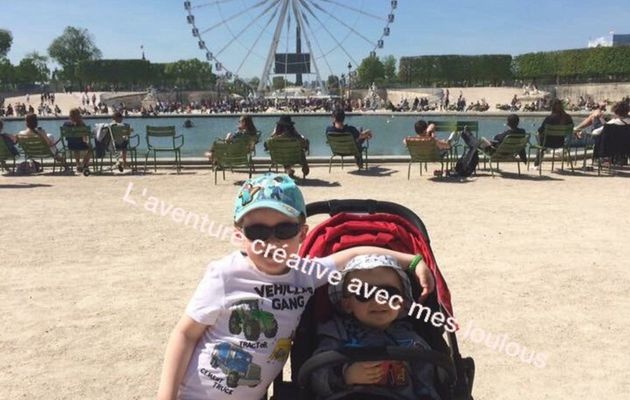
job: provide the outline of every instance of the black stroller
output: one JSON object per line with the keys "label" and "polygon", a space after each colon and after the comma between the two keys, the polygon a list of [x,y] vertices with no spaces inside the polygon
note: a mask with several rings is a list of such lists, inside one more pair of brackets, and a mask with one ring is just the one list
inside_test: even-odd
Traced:
{"label": "black stroller", "polygon": [[[326,286],[317,290],[307,305],[296,332],[291,354],[291,382],[286,382],[279,376],[274,382],[273,399],[280,400],[298,399],[303,400],[314,400],[316,396],[310,386],[310,375],[319,368],[359,361],[383,360],[421,361],[435,365],[435,387],[443,400],[471,400],[474,375],[474,362],[472,358],[462,358],[459,351],[455,333],[446,332],[423,320],[408,317],[415,331],[431,345],[432,351],[395,347],[350,349],[339,351],[329,351],[312,356],[317,344],[317,324],[331,317],[332,310]],[[439,311],[445,315],[452,315],[450,296],[446,283],[438,269],[430,245],[429,236],[421,219],[409,209],[394,203],[369,200],[332,200],[307,204],[307,215],[327,214],[331,217],[313,229],[302,245],[300,252],[302,256],[324,256],[343,249],[360,245],[374,245],[408,253],[421,253],[435,277],[436,289],[425,303],[434,312]],[[367,391],[363,393],[353,393],[353,399],[376,399]],[[419,297],[420,289],[416,279],[412,277],[412,287],[415,298]],[[350,398],[334,395],[328,399]]]}

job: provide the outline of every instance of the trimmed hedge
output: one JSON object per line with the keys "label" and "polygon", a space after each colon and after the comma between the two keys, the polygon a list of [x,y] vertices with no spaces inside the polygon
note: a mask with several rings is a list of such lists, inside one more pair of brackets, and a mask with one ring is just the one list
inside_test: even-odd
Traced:
{"label": "trimmed hedge", "polygon": [[593,48],[531,53],[521,55],[514,57],[514,72],[517,77],[523,79],[540,79],[544,81],[551,81],[571,83],[594,81],[617,81],[630,79],[630,47],[598,47]]}
{"label": "trimmed hedge", "polygon": [[90,60],[79,63],[76,72],[76,77],[83,82],[89,82],[97,86],[113,84],[116,88],[128,88],[142,86],[172,87],[177,86],[181,89],[208,89],[214,82],[214,77],[210,64],[196,59],[186,60],[181,60],[171,63],[151,63],[147,60],[133,59],[128,60],[118,59],[109,59],[105,60]]}
{"label": "trimmed hedge", "polygon": [[508,55],[482,55],[476,56],[454,55],[436,55],[432,56],[401,57],[399,69],[399,80],[409,84],[429,86],[435,84],[439,86],[467,85],[476,84],[497,84],[512,79],[512,57]]}
{"label": "trimmed hedge", "polygon": [[531,53],[522,54],[513,58],[508,55],[489,55],[471,56],[453,55],[406,57],[400,58],[399,77],[402,82],[409,84],[431,86],[490,84],[494,85],[514,79],[529,80],[535,79],[542,83],[570,83],[624,81],[630,80],[630,46],[623,47],[603,47]]}
{"label": "trimmed hedge", "polygon": [[137,59],[106,59],[104,60],[89,60],[80,62],[77,67],[76,71],[76,75],[78,79],[84,82],[103,83],[111,83],[120,86],[139,84],[148,84],[151,80],[151,66],[149,61]]}

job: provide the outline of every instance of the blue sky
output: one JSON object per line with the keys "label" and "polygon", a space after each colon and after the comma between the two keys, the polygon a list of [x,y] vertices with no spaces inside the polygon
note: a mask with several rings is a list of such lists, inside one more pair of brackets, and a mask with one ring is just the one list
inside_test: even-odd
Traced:
{"label": "blue sky", "polygon": [[[518,54],[526,52],[586,47],[588,40],[607,35],[610,30],[620,33],[630,33],[630,5],[627,0],[612,0],[602,3],[579,0],[532,0],[526,1],[500,0],[399,0],[395,21],[379,55],[404,56],[430,54]],[[15,65],[27,53],[35,50],[44,54],[51,41],[69,25],[89,29],[104,58],[139,58],[142,44],[150,61],[166,62],[184,58],[205,58],[191,34],[191,26],[187,24],[182,0],[63,0],[4,1],[1,5],[0,28],[11,30],[14,39],[9,58]],[[353,30],[375,42],[385,26],[385,17],[389,11],[389,0],[303,0],[309,4],[315,3],[328,12],[316,12],[329,31],[316,27],[310,37],[314,49],[317,39],[324,52],[336,48],[317,62],[324,76],[330,70],[339,73],[344,72],[350,56],[359,61],[369,53],[367,41],[354,34]],[[234,72],[243,63],[239,71],[241,77],[258,75],[269,45],[262,43],[271,38],[271,28],[263,29],[265,17],[253,22],[258,12],[249,12],[202,36],[215,54],[230,41],[230,32],[235,34],[252,24],[251,28],[221,54],[220,60]],[[199,27],[204,29],[229,18],[233,10],[242,11],[259,0],[226,0],[224,5],[212,4],[194,11]],[[259,35],[263,37],[250,58],[245,58],[244,54]],[[294,43],[292,38],[286,38],[279,48],[286,49],[286,42]],[[348,54],[336,46],[335,40],[341,41]],[[194,5],[214,2],[193,0]],[[382,21],[367,15],[383,15]],[[350,9],[361,9],[363,13],[356,12]]]}

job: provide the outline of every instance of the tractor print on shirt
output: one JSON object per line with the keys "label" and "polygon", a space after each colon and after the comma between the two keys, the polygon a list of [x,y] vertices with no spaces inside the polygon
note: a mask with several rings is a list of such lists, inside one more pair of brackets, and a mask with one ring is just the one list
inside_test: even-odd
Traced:
{"label": "tractor print on shirt", "polygon": [[216,345],[212,353],[210,363],[211,367],[220,369],[226,376],[226,385],[232,389],[240,385],[246,385],[250,387],[255,387],[260,383],[261,377],[261,367],[252,362],[252,355],[237,346],[224,342],[222,342]]}
{"label": "tractor print on shirt", "polygon": [[229,330],[231,334],[238,335],[242,332],[246,339],[252,341],[258,341],[261,331],[266,338],[273,338],[277,334],[278,328],[278,324],[272,313],[259,309],[259,302],[256,298],[252,300],[244,300],[237,303],[232,308],[229,320]]}

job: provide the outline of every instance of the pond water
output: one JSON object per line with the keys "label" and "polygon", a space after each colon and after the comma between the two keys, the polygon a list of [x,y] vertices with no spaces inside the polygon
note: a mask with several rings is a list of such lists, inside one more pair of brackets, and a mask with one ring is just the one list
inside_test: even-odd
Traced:
{"label": "pond water", "polygon": [[[392,156],[408,154],[402,142],[403,138],[414,133],[413,128],[415,121],[421,118],[429,121],[444,121],[451,120],[479,122],[479,136],[490,138],[505,130],[506,115],[447,115],[405,114],[349,114],[346,118],[347,124],[372,129],[375,138],[370,141],[370,155],[388,155]],[[216,138],[223,138],[227,132],[234,131],[238,124],[239,115],[210,115],[198,116],[187,115],[181,116],[149,118],[129,117],[125,119],[140,137],[139,154],[146,148],[145,131],[147,125],[156,126],[165,126],[172,125],[177,127],[177,133],[184,136],[185,142],[182,152],[182,157],[202,157],[204,152]],[[311,144],[310,156],[330,156],[330,150],[325,140],[325,127],[331,124],[330,116],[318,114],[292,115],[298,131],[309,139]],[[277,115],[254,114],[254,123],[262,133],[263,140],[270,135],[278,118]],[[522,116],[520,126],[528,132],[534,132],[543,120],[543,115]],[[59,129],[64,119],[41,119],[40,126],[55,137],[59,137]],[[22,120],[6,120],[4,132],[13,133],[25,128]],[[95,118],[86,118],[86,123],[92,126],[96,123],[110,121],[109,117]],[[194,125],[190,128],[183,128],[185,119],[190,119]],[[265,154],[260,142],[256,152],[260,156]]]}

